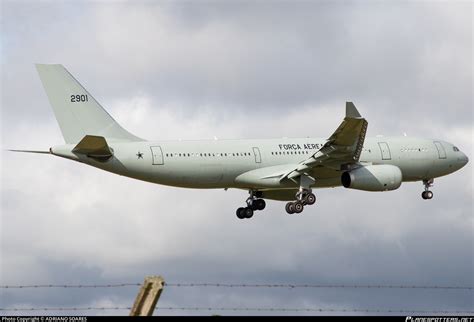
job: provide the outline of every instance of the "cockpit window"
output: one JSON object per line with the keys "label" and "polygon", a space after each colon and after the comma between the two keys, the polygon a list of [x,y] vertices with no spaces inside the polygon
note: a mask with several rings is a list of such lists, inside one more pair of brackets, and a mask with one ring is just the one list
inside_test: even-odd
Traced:
{"label": "cockpit window", "polygon": [[453,151],[457,152],[460,150],[458,148],[454,146],[453,149]]}

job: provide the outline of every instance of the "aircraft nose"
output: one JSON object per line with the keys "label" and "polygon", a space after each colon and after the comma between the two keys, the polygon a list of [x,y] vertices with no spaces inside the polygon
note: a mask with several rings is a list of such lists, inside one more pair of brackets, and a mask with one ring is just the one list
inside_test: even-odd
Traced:
{"label": "aircraft nose", "polygon": [[465,153],[461,152],[462,156],[458,158],[458,160],[461,164],[461,167],[465,166],[469,161],[469,159]]}
{"label": "aircraft nose", "polygon": [[463,159],[464,165],[468,163],[469,162],[469,158],[463,153]]}

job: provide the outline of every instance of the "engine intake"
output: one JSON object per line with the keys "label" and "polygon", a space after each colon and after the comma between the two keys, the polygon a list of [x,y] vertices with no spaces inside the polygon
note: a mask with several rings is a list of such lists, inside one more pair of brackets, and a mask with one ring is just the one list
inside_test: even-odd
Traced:
{"label": "engine intake", "polygon": [[371,165],[362,167],[349,171],[343,173],[341,177],[341,182],[344,187],[354,189],[368,191],[385,191],[398,189],[402,182],[402,175],[401,171],[398,167],[391,165]]}

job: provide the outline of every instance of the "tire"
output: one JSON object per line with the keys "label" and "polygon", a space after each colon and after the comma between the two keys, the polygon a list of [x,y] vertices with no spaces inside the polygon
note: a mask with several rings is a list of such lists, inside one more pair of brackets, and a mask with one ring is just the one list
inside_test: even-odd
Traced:
{"label": "tire", "polygon": [[250,208],[254,211],[260,210],[258,208],[258,204],[257,200],[254,200],[249,208]]}
{"label": "tire", "polygon": [[245,217],[245,211],[244,213],[245,208],[241,207],[237,209],[236,214],[239,219],[244,219]]}
{"label": "tire", "polygon": [[428,191],[423,191],[421,195],[424,200],[427,200],[428,199],[427,192]]}
{"label": "tire", "polygon": [[261,210],[265,209],[266,205],[266,204],[265,200],[261,199],[257,199],[256,202],[256,206],[257,210]]}
{"label": "tire", "polygon": [[248,207],[246,208],[244,208],[245,219],[246,218],[251,218],[253,216],[254,212],[252,208]]}
{"label": "tire", "polygon": [[288,202],[285,207],[286,212],[289,214],[293,214],[295,213],[294,206],[293,202]]}
{"label": "tire", "polygon": [[306,196],[305,201],[307,205],[313,205],[316,201],[316,196],[312,193],[310,193]]}
{"label": "tire", "polygon": [[295,202],[294,205],[294,209],[295,213],[299,214],[300,213],[304,210],[304,207],[302,203],[300,202]]}

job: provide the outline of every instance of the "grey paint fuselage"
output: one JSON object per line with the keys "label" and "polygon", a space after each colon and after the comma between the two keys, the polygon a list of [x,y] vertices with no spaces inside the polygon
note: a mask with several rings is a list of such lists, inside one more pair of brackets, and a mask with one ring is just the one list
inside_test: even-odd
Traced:
{"label": "grey paint fuselage", "polygon": [[[242,140],[175,141],[149,141],[125,143],[121,142],[108,142],[114,153],[113,157],[102,162],[71,152],[74,145],[64,145],[51,148],[51,153],[88,164],[124,176],[159,184],[190,188],[236,188],[260,190],[295,189],[299,186],[291,181],[277,185],[273,182],[257,185],[248,180],[245,174],[253,170],[254,177],[278,173],[297,165],[308,158],[323,146],[326,140],[319,138]],[[395,165],[401,169],[404,181],[415,181],[431,179],[449,174],[463,167],[468,161],[466,155],[446,141],[407,137],[374,137],[366,139],[359,161],[361,165],[380,164]],[[341,186],[342,169],[333,169],[326,167],[315,167],[310,173],[316,180],[314,188]],[[257,169],[262,169],[262,173]]]}

